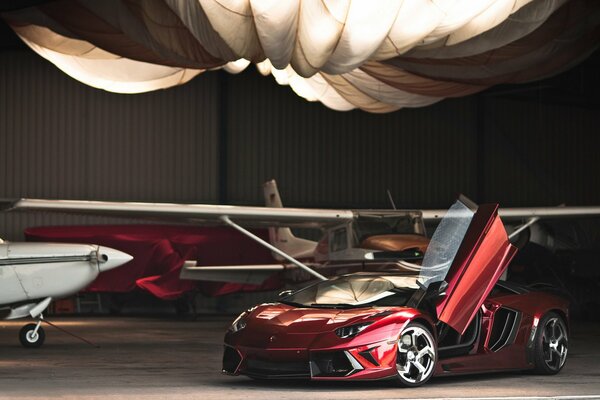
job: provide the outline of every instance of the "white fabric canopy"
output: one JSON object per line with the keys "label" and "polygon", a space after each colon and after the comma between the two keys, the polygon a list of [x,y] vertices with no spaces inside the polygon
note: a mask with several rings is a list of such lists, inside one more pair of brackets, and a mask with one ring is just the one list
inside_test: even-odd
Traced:
{"label": "white fabric canopy", "polygon": [[18,35],[35,51],[75,79],[94,87],[120,93],[137,93],[166,88],[184,83],[208,69],[221,68],[236,74],[253,62],[263,74],[272,74],[279,84],[289,85],[298,95],[337,110],[361,109],[372,112],[390,112],[401,108],[426,106],[447,97],[464,96],[500,83],[535,80],[561,71],[579,61],[596,48],[599,42],[600,2],[590,0],[340,0],[59,0],[2,15]]}

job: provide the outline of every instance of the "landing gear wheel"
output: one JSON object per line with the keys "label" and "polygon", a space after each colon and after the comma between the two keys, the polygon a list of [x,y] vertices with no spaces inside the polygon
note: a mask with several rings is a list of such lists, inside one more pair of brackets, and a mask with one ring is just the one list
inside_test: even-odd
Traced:
{"label": "landing gear wheel", "polygon": [[562,317],[552,311],[543,316],[538,325],[534,341],[534,372],[541,374],[550,375],[558,373],[564,365],[566,360],[568,348],[568,338],[566,325]]}
{"label": "landing gear wheel", "polygon": [[41,346],[44,342],[45,338],[45,334],[44,329],[40,326],[35,333],[36,323],[26,324],[20,331],[19,334],[19,338],[22,345],[27,348],[36,348]]}
{"label": "landing gear wheel", "polygon": [[420,386],[429,380],[433,374],[437,356],[437,349],[433,336],[426,327],[418,323],[410,322],[401,333],[398,342],[398,348],[396,358],[397,379],[402,386],[413,387]]}

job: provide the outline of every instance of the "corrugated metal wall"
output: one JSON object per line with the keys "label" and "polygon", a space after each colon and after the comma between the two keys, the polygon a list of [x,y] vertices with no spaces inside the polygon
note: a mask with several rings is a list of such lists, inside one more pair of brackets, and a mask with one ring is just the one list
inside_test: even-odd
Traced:
{"label": "corrugated metal wall", "polygon": [[600,204],[599,176],[600,172],[600,136],[598,130],[599,119],[597,110],[540,103],[534,103],[501,99],[492,99],[485,104],[485,201],[497,201],[507,206],[528,205],[548,205],[553,206],[565,203],[569,205],[595,205]]}
{"label": "corrugated metal wall", "polygon": [[[390,189],[400,207],[442,207],[450,203],[459,191],[477,200],[499,201],[504,205],[600,204],[596,175],[600,169],[598,122],[595,111],[480,96],[446,100],[430,107],[404,110],[391,114],[375,115],[357,111],[343,113],[332,111],[317,103],[308,103],[269,78],[262,77],[251,69],[239,75],[207,72],[183,87],[140,95],[118,95],[92,89],[73,80],[42,59],[29,51],[4,52],[0,62],[0,197],[29,197],[189,202],[217,202],[220,198],[232,204],[262,204],[261,183],[267,179],[277,178],[285,204],[299,206],[389,208],[385,190]],[[0,235],[17,240],[26,226],[66,223],[92,223],[111,220],[58,216],[0,215]]]}
{"label": "corrugated metal wall", "polygon": [[[70,78],[41,58],[28,51],[3,52],[0,64],[0,197],[27,197],[192,202],[217,202],[217,105],[214,100],[217,95],[217,76],[207,73],[187,85],[170,90],[138,95],[117,95],[87,87]],[[26,226],[65,223],[89,223],[109,220],[45,215],[0,215],[0,235],[16,240]]]}
{"label": "corrugated metal wall", "polygon": [[395,113],[379,115],[355,111],[342,113],[330,110],[318,103],[309,103],[295,95],[290,88],[277,85],[271,78],[256,79],[247,75],[230,77],[229,114],[229,162],[228,191],[232,203],[262,202],[262,193],[257,189],[259,183],[271,178],[277,178],[284,202],[290,205],[303,206],[317,205],[358,208],[390,206],[386,192],[389,187],[399,206],[428,207],[446,204],[452,200],[457,192],[475,195],[475,142],[476,134],[474,98],[453,99],[425,108],[403,110]]}

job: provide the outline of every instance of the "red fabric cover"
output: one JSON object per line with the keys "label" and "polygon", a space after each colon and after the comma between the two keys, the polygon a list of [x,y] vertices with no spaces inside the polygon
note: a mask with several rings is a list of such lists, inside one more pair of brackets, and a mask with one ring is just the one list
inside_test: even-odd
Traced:
{"label": "red fabric cover", "polygon": [[[139,287],[162,299],[173,299],[179,297],[184,293],[198,287],[206,294],[215,296],[236,292],[244,292],[275,289],[281,286],[279,276],[275,275],[259,286],[233,283],[199,282],[179,279],[180,270],[185,260],[196,260],[199,265],[231,265],[275,263],[270,251],[235,230],[225,227],[202,227],[155,225],[99,225],[95,226],[63,226],[26,228],[25,236],[28,241],[87,243],[107,246],[126,252],[135,258],[131,262],[118,268],[103,273],[85,290],[108,292],[129,292]],[[268,241],[268,230],[257,230],[253,233]]]}

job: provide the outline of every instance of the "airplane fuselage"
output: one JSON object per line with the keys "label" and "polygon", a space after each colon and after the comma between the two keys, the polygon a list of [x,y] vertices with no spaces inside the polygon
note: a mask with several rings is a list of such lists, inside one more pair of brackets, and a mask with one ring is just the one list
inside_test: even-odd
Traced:
{"label": "airplane fuselage", "polygon": [[71,295],[86,287],[97,277],[100,272],[111,269],[128,261],[131,257],[119,251],[101,246],[81,244],[47,243],[0,243],[0,307],[23,302],[33,302],[46,298],[59,298]]}

